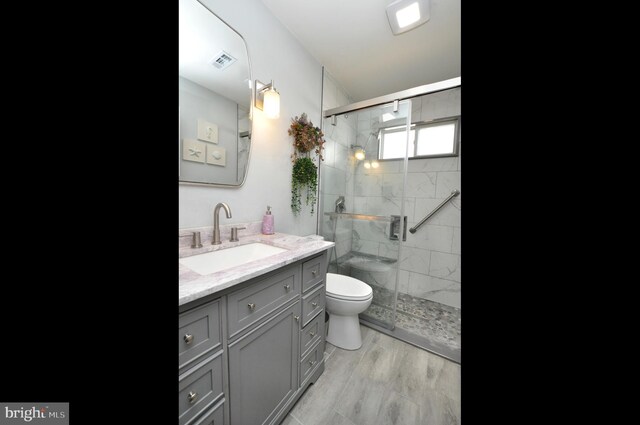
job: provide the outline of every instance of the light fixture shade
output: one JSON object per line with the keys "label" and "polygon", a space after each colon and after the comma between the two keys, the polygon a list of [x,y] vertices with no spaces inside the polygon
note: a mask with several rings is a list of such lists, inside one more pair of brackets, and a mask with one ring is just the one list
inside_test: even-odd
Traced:
{"label": "light fixture shade", "polygon": [[391,28],[394,35],[400,34],[422,25],[430,19],[430,0],[396,0],[386,7],[387,17]]}
{"label": "light fixture shade", "polygon": [[364,168],[368,169],[371,168],[371,165],[369,161],[365,161],[363,164]]}
{"label": "light fixture shade", "polygon": [[363,160],[365,157],[365,151],[361,147],[357,147],[354,153],[355,158],[358,160]]}
{"label": "light fixture shade", "polygon": [[275,119],[280,117],[280,96],[278,92],[272,87],[264,93],[264,97],[263,106],[265,115],[269,118]]}
{"label": "light fixture shade", "polygon": [[371,167],[374,168],[378,168],[379,166],[379,165],[378,161],[374,160],[371,163]]}
{"label": "light fixture shade", "polygon": [[270,84],[265,84],[256,79],[254,82],[255,94],[254,107],[263,111],[266,117],[274,119],[279,118],[280,112],[280,98],[279,93],[274,89],[273,79]]}

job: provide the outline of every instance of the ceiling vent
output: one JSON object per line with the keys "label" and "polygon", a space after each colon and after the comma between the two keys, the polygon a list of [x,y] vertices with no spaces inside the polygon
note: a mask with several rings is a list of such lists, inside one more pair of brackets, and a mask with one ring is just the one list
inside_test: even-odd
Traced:
{"label": "ceiling vent", "polygon": [[218,69],[222,70],[234,63],[237,59],[230,55],[229,53],[222,50],[210,60],[210,64],[211,64]]}

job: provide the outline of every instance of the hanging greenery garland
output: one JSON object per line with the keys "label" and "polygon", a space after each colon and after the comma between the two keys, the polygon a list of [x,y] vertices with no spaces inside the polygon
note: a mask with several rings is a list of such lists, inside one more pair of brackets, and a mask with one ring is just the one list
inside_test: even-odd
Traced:
{"label": "hanging greenery garland", "polygon": [[312,159],[308,157],[300,157],[295,160],[292,172],[292,190],[291,207],[295,215],[301,211],[301,192],[306,188],[306,205],[311,204],[311,212],[313,215],[316,200],[317,182],[317,168]]}
{"label": "hanging greenery garland", "polygon": [[315,210],[315,205],[317,198],[317,167],[309,154],[313,150],[320,160],[324,160],[322,153],[324,146],[323,132],[319,127],[315,127],[312,122],[308,120],[306,113],[302,113],[300,117],[293,118],[288,134],[294,137],[294,152],[291,156],[293,164],[292,174],[291,205],[292,210],[295,216],[301,211],[302,201],[301,203],[302,191],[306,190],[306,194],[305,201],[306,205],[311,205],[311,215]]}

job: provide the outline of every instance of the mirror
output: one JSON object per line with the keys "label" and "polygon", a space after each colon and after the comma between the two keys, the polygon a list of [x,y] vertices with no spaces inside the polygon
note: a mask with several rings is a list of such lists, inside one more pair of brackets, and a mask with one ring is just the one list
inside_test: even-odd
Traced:
{"label": "mirror", "polygon": [[179,0],[179,183],[202,184],[226,187],[238,187],[243,184],[249,164],[251,134],[251,77],[247,46],[242,36],[213,13],[197,0]]}

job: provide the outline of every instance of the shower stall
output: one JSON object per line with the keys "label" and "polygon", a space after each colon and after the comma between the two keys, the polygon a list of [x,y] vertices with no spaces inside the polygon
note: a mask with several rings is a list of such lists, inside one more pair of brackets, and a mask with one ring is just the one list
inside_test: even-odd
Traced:
{"label": "shower stall", "polygon": [[325,135],[325,159],[320,166],[318,233],[336,243],[330,254],[328,271],[355,277],[373,287],[373,300],[370,307],[360,315],[361,323],[460,363],[461,341],[461,266],[461,183],[460,151],[461,144],[460,77],[445,81],[323,111],[323,131]]}

